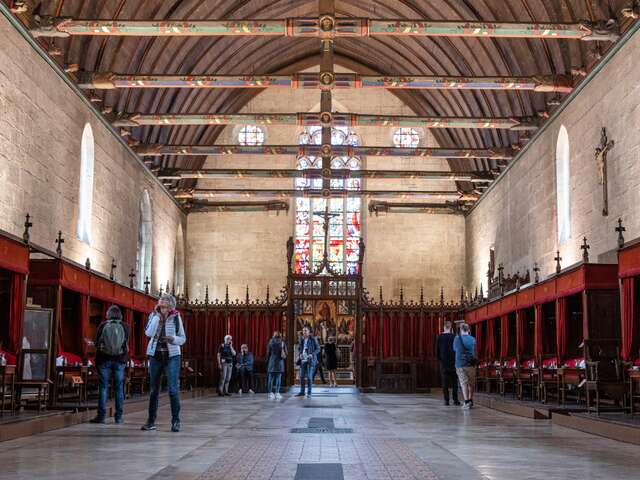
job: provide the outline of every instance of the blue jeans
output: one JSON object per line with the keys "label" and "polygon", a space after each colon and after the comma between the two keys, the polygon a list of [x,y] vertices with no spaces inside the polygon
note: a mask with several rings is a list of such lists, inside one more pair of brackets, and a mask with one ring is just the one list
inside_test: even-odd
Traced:
{"label": "blue jeans", "polygon": [[158,408],[158,400],[161,387],[162,373],[166,373],[171,406],[172,422],[179,421],[180,409],[180,393],[179,389],[180,359],[180,354],[169,358],[166,362],[162,362],[154,357],[150,357],[149,369],[150,377],[150,393],[148,419],[151,423],[155,422]]}
{"label": "blue jeans", "polygon": [[125,364],[120,362],[108,360],[97,366],[99,377],[99,384],[98,417],[102,418],[106,418],[106,406],[108,398],[108,392],[111,375],[113,372],[115,388],[115,419],[122,419],[123,415],[124,391],[124,376]]}
{"label": "blue jeans", "polygon": [[[280,391],[282,375],[282,372],[269,372],[267,378],[267,385],[268,393],[279,393]],[[275,392],[273,389],[273,384],[275,381]]]}
{"label": "blue jeans", "polygon": [[306,362],[300,364],[300,376],[301,388],[300,393],[305,393],[305,379],[308,386],[307,388],[307,392],[309,395],[312,393],[313,375],[315,367],[310,360]]}

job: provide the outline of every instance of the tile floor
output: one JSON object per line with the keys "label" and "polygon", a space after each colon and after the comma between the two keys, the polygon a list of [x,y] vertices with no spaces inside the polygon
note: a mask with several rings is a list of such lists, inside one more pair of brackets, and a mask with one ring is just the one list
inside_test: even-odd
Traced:
{"label": "tile floor", "polygon": [[[177,435],[170,432],[166,407],[161,411],[158,432],[143,432],[138,429],[144,419],[144,413],[129,414],[124,425],[81,425],[0,444],[0,479],[24,480],[75,479],[258,480],[336,480],[441,479],[550,480],[635,479],[640,471],[640,448],[552,425],[546,421],[524,419],[479,407],[467,413],[456,407],[444,407],[438,397],[419,395],[358,395],[347,389],[318,389],[312,399],[296,398],[288,394],[279,402],[267,400],[265,395],[246,395],[227,398],[210,397],[183,402],[183,431]],[[311,426],[324,433],[295,433]],[[320,475],[315,464],[327,464]],[[337,433],[350,430],[354,433]]]}

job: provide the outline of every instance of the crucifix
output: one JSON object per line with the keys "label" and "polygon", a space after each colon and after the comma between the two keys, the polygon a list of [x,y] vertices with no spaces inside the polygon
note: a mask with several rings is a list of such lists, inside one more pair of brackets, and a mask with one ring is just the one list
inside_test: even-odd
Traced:
{"label": "crucifix", "polygon": [[583,237],[583,243],[580,248],[583,250],[583,262],[585,263],[589,263],[589,255],[588,251],[590,248],[589,243],[588,245],[586,237]]}
{"label": "crucifix", "polygon": [[606,132],[606,128],[603,127],[601,131],[601,136],[600,145],[595,150],[595,157],[599,171],[599,181],[602,186],[603,203],[602,216],[608,216],[608,189],[607,166],[607,156],[609,151],[614,147],[614,140],[609,141]]}
{"label": "crucifix", "polygon": [[562,256],[561,258],[558,250],[555,258],[554,259],[556,262],[556,273],[560,273],[561,271],[561,266],[560,261],[562,260]]}
{"label": "crucifix", "polygon": [[114,280],[114,273],[117,266],[113,257],[112,260],[110,270],[110,274],[109,276],[110,280]]}
{"label": "crucifix", "polygon": [[55,242],[57,244],[56,251],[57,254],[60,258],[62,255],[62,245],[65,241],[62,237],[62,233],[60,230],[58,233],[58,236]]}
{"label": "crucifix", "polygon": [[534,264],[533,270],[534,272],[534,281],[536,284],[539,283],[539,273],[540,269],[536,261]]}
{"label": "crucifix", "polygon": [[136,276],[135,270],[132,268],[129,275],[128,275],[130,280],[129,284],[130,288],[134,288],[134,283]]}
{"label": "crucifix", "polygon": [[620,217],[618,221],[618,225],[615,229],[616,232],[618,232],[618,248],[622,248],[624,246],[625,240],[623,234],[626,230],[622,223],[622,219]]}
{"label": "crucifix", "polygon": [[29,230],[33,225],[33,224],[30,220],[30,216],[27,212],[24,226],[25,228],[23,234],[23,239],[24,243],[28,244],[30,239],[30,234]]}
{"label": "crucifix", "polygon": [[329,212],[328,199],[325,208],[324,212],[320,211],[314,211],[313,214],[317,216],[323,215],[324,246],[322,265],[328,265],[329,253],[329,221],[330,217],[335,217],[341,214],[337,212]]}
{"label": "crucifix", "polygon": [[144,284],[144,290],[145,294],[149,294],[149,289],[150,281],[148,275],[145,279]]}

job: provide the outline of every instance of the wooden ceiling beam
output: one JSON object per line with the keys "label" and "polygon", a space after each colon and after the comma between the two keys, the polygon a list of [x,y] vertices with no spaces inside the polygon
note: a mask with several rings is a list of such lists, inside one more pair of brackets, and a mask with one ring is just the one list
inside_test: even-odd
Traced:
{"label": "wooden ceiling beam", "polygon": [[[142,114],[138,113],[122,115],[112,121],[114,127],[134,127],[146,125],[162,126],[185,125],[255,125],[278,126],[368,127],[415,127],[431,129],[465,128],[470,129],[503,129],[515,131],[538,130],[540,122],[538,118],[523,117],[519,118],[495,117],[445,117],[423,116],[375,115],[331,112],[323,109],[321,113],[263,113],[241,114]],[[322,94],[331,94],[323,91]]]}
{"label": "wooden ceiling beam", "polygon": [[[319,145],[260,146],[216,145],[176,145],[146,144],[132,147],[141,156],[181,155],[186,156],[231,155],[280,155],[303,156],[320,156],[323,147]],[[333,156],[377,156],[422,157],[450,159],[450,158],[465,159],[484,158],[488,159],[507,160],[511,159],[515,154],[514,149],[504,148],[474,149],[440,148],[404,148],[369,146],[340,146],[332,145],[330,151]]]}
{"label": "wooden ceiling beam", "polygon": [[95,73],[81,72],[78,76],[79,88],[108,90],[115,89],[149,89],[174,88],[197,89],[274,88],[299,89],[402,89],[429,90],[482,90],[529,91],[547,93],[570,93],[573,89],[573,77],[563,75],[551,76],[507,77],[491,76],[481,77],[413,75],[363,75],[348,73],[335,73],[331,84],[320,83],[320,73],[300,73],[289,75],[170,75],[147,74],[139,75],[119,74],[108,72]]}
{"label": "wooden ceiling beam", "polygon": [[81,19],[42,16],[37,19],[39,23],[30,30],[34,37],[102,36],[173,37],[196,36],[253,36],[321,38],[401,36],[438,37],[513,38],[540,39],[557,39],[591,41],[616,41],[619,37],[618,23],[614,19],[595,22],[583,21],[572,23],[499,22],[470,20],[386,19],[378,19],[345,17],[337,18],[326,13],[316,18],[195,20],[191,19],[161,20],[143,20]]}

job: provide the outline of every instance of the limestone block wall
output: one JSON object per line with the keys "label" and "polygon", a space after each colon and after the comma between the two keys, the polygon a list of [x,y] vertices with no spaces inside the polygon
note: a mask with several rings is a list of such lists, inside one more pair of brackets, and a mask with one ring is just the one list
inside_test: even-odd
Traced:
{"label": "limestone block wall", "polygon": [[[189,261],[187,274],[191,296],[203,298],[205,285],[209,285],[210,298],[223,298],[225,286],[229,285],[231,297],[245,298],[244,285],[249,285],[251,297],[263,298],[265,284],[278,289],[286,283],[286,239],[294,234],[294,200],[288,214],[246,213],[202,213],[189,215],[187,248]],[[382,217],[370,216],[367,211],[368,200],[363,200],[363,234],[367,245],[364,270],[367,287],[374,291],[382,284],[386,296],[399,295],[400,285],[404,285],[407,298],[418,298],[420,285],[424,285],[426,296],[437,298],[441,284],[445,287],[448,298],[456,298],[464,278],[464,218],[444,215],[392,214]],[[412,111],[388,91],[336,91],[332,92],[335,108],[342,112],[411,115]],[[255,97],[242,112],[286,112],[319,110],[319,96],[317,91],[293,90],[267,90]],[[209,157],[205,168],[295,168],[295,158],[282,156],[245,157],[234,156],[232,163],[229,157]],[[443,160],[384,157],[364,158],[362,168],[381,169],[450,170]],[[198,181],[201,188],[294,188],[291,179],[220,179]],[[440,190],[455,189],[454,182],[376,179],[365,182],[364,189],[436,189]],[[393,128],[365,127],[355,129],[363,145],[392,146]],[[302,129],[293,127],[267,126],[265,144],[297,144]],[[218,139],[219,144],[236,144],[239,127],[227,127]],[[422,146],[437,146],[429,132],[423,132]]]}
{"label": "limestone block wall", "polygon": [[[640,136],[638,132],[640,115],[640,34],[636,33],[571,102],[501,178],[466,219],[467,271],[467,284],[471,289],[483,282],[486,290],[486,273],[490,247],[495,247],[496,262],[505,264],[505,274],[532,268],[534,262],[539,262],[543,276],[555,272],[555,251],[560,250],[563,267],[581,260],[580,245],[584,236],[589,240],[591,261],[614,261],[617,235],[614,231],[618,218],[622,218],[627,229],[625,235],[628,240],[640,237]],[[563,246],[558,244],[556,201],[556,144],[559,131],[563,124],[568,131],[570,151],[571,237]],[[602,216],[602,188],[594,152],[600,141],[601,127],[606,127],[609,138],[616,142],[608,157],[609,216]]]}
{"label": "limestone block wall", "polygon": [[[21,236],[25,213],[31,213],[33,224],[31,241],[54,250],[58,229],[65,237],[64,256],[83,264],[88,257],[94,269],[108,273],[113,256],[118,266],[116,275],[119,280],[128,283],[129,270],[135,267],[140,215],[140,200],[145,189],[150,193],[153,221],[152,289],[156,290],[168,281],[173,284],[174,259],[178,227],[187,220],[169,195],[137,160],[98,119],[88,107],[4,17],[0,15],[0,186],[0,229]],[[77,236],[81,136],[86,122],[91,125],[95,142],[95,155],[91,245],[81,242]]]}

